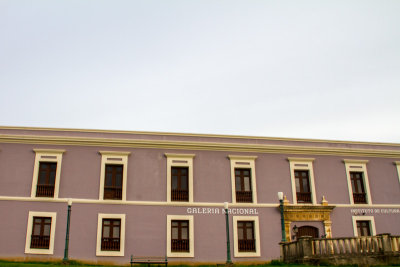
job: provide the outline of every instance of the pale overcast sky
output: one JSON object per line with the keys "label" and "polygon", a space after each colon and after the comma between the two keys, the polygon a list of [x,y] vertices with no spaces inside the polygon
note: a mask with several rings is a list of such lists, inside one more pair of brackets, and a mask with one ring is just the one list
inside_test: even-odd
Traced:
{"label": "pale overcast sky", "polygon": [[251,0],[180,0],[105,1],[93,0],[44,0],[40,1],[0,0],[0,125],[101,129],[221,134],[344,140],[391,142],[400,143],[400,0],[289,1]]}

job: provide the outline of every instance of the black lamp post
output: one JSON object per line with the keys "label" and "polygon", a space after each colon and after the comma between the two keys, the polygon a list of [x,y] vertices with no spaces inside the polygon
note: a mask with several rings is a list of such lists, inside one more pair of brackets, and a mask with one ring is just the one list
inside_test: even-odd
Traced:
{"label": "black lamp post", "polygon": [[230,247],[230,242],[229,225],[228,208],[228,202],[224,202],[225,217],[226,221],[226,230],[227,248],[227,259],[226,263],[229,264],[233,263],[232,262],[231,260]]}
{"label": "black lamp post", "polygon": [[71,212],[72,200],[70,199],[68,199],[68,204],[67,219],[66,236],[65,241],[65,245],[64,256],[63,261],[68,261],[69,243],[69,238],[70,220]]}
{"label": "black lamp post", "polygon": [[284,219],[284,215],[283,198],[283,192],[278,192],[278,197],[280,202],[280,206],[281,222],[281,226],[282,238],[281,242],[285,242],[287,241],[286,238],[285,226]]}

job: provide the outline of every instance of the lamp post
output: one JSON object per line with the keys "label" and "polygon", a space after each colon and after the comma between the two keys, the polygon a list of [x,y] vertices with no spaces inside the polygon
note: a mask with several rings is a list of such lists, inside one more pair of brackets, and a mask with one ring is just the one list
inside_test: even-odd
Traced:
{"label": "lamp post", "polygon": [[69,260],[68,257],[69,241],[69,237],[70,221],[71,212],[72,200],[70,199],[68,199],[68,203],[67,220],[66,232],[65,245],[64,256],[63,261],[67,261]]}
{"label": "lamp post", "polygon": [[228,202],[224,202],[225,217],[226,221],[226,230],[227,248],[227,259],[226,263],[229,264],[233,263],[232,262],[231,260],[230,245],[229,223],[228,210]]}
{"label": "lamp post", "polygon": [[283,198],[283,192],[278,192],[278,197],[280,202],[280,206],[281,222],[281,226],[282,238],[281,242],[285,242],[287,241],[286,238],[285,226],[284,219],[284,215]]}

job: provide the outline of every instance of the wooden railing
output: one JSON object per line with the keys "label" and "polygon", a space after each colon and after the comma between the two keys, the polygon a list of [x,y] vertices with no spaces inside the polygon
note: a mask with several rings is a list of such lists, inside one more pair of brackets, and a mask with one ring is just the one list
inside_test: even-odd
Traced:
{"label": "wooden railing", "polygon": [[171,200],[174,201],[189,201],[189,195],[188,190],[182,190],[175,189],[171,190]]}
{"label": "wooden railing", "polygon": [[364,193],[353,193],[353,202],[357,204],[362,204],[367,203],[366,198],[366,194]]}
{"label": "wooden railing", "polygon": [[122,200],[122,188],[120,187],[104,187],[104,199],[109,199]]}
{"label": "wooden railing", "polygon": [[172,239],[171,242],[171,251],[176,252],[189,252],[189,240],[187,239]]}
{"label": "wooden railing", "polygon": [[46,184],[42,185],[37,185],[36,193],[36,197],[53,197],[54,195],[54,185],[49,185]]}
{"label": "wooden railing", "polygon": [[120,238],[102,238],[101,246],[101,250],[106,251],[119,251],[120,249]]}
{"label": "wooden railing", "polygon": [[400,255],[400,236],[392,236],[389,234],[382,234],[377,236],[357,237],[330,238],[316,239],[309,237],[300,237],[298,241],[281,243],[281,249],[282,257],[285,262],[305,262],[319,259],[336,257],[341,259],[367,256],[376,256],[381,257],[387,255]]}
{"label": "wooden railing", "polygon": [[311,192],[297,192],[296,195],[298,204],[299,203],[309,203],[313,202],[311,200]]}
{"label": "wooden railing", "polygon": [[253,202],[252,201],[252,191],[236,191],[236,202],[249,203]]}
{"label": "wooden railing", "polygon": [[256,251],[255,244],[255,240],[238,240],[238,248],[239,252],[254,252]]}
{"label": "wooden railing", "polygon": [[48,236],[35,235],[31,235],[31,248],[44,249],[48,249],[49,247],[50,237]]}

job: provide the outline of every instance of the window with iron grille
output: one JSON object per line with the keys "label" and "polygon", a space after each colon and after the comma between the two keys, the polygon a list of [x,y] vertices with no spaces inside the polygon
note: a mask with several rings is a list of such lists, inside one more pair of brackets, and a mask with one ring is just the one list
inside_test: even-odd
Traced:
{"label": "window with iron grille", "polygon": [[251,203],[252,201],[252,195],[251,174],[251,169],[245,168],[247,169],[241,168],[235,168],[235,178],[236,198],[236,202],[240,202]]}
{"label": "window with iron grille", "polygon": [[189,221],[187,220],[172,220],[171,223],[171,251],[174,252],[188,252],[190,251],[189,242]]}
{"label": "window with iron grille", "polygon": [[300,203],[312,203],[310,187],[309,171],[307,170],[296,170],[294,171],[296,190],[296,194],[297,202]]}
{"label": "window with iron grille", "polygon": [[357,221],[356,224],[357,224],[357,228],[358,236],[371,236],[370,221]]}
{"label": "window with iron grille", "polygon": [[56,162],[40,162],[39,165],[39,170],[37,186],[36,191],[36,197],[54,197],[55,181],[56,178],[57,164]]}
{"label": "window with iron grille", "polygon": [[364,184],[363,172],[350,172],[350,178],[352,187],[353,195],[353,200],[355,204],[366,204],[367,202],[365,189]]}
{"label": "window with iron grille", "polygon": [[171,201],[185,201],[185,202],[189,201],[188,179],[189,169],[188,167],[171,167]]}
{"label": "window with iron grille", "polygon": [[105,167],[104,191],[104,199],[121,200],[122,200],[122,194],[123,172],[123,165],[119,165],[107,164]]}
{"label": "window with iron grille", "polygon": [[252,221],[239,221],[237,222],[238,234],[238,251],[241,252],[255,252],[256,250],[256,244],[254,236],[254,222]]}
{"label": "window with iron grille", "polygon": [[104,251],[119,251],[120,249],[120,244],[121,224],[121,220],[119,219],[103,219],[102,222],[102,231],[101,246],[101,250]]}
{"label": "window with iron grille", "polygon": [[33,217],[32,229],[31,240],[30,248],[39,249],[49,249],[50,241],[51,226],[52,218],[50,217]]}

